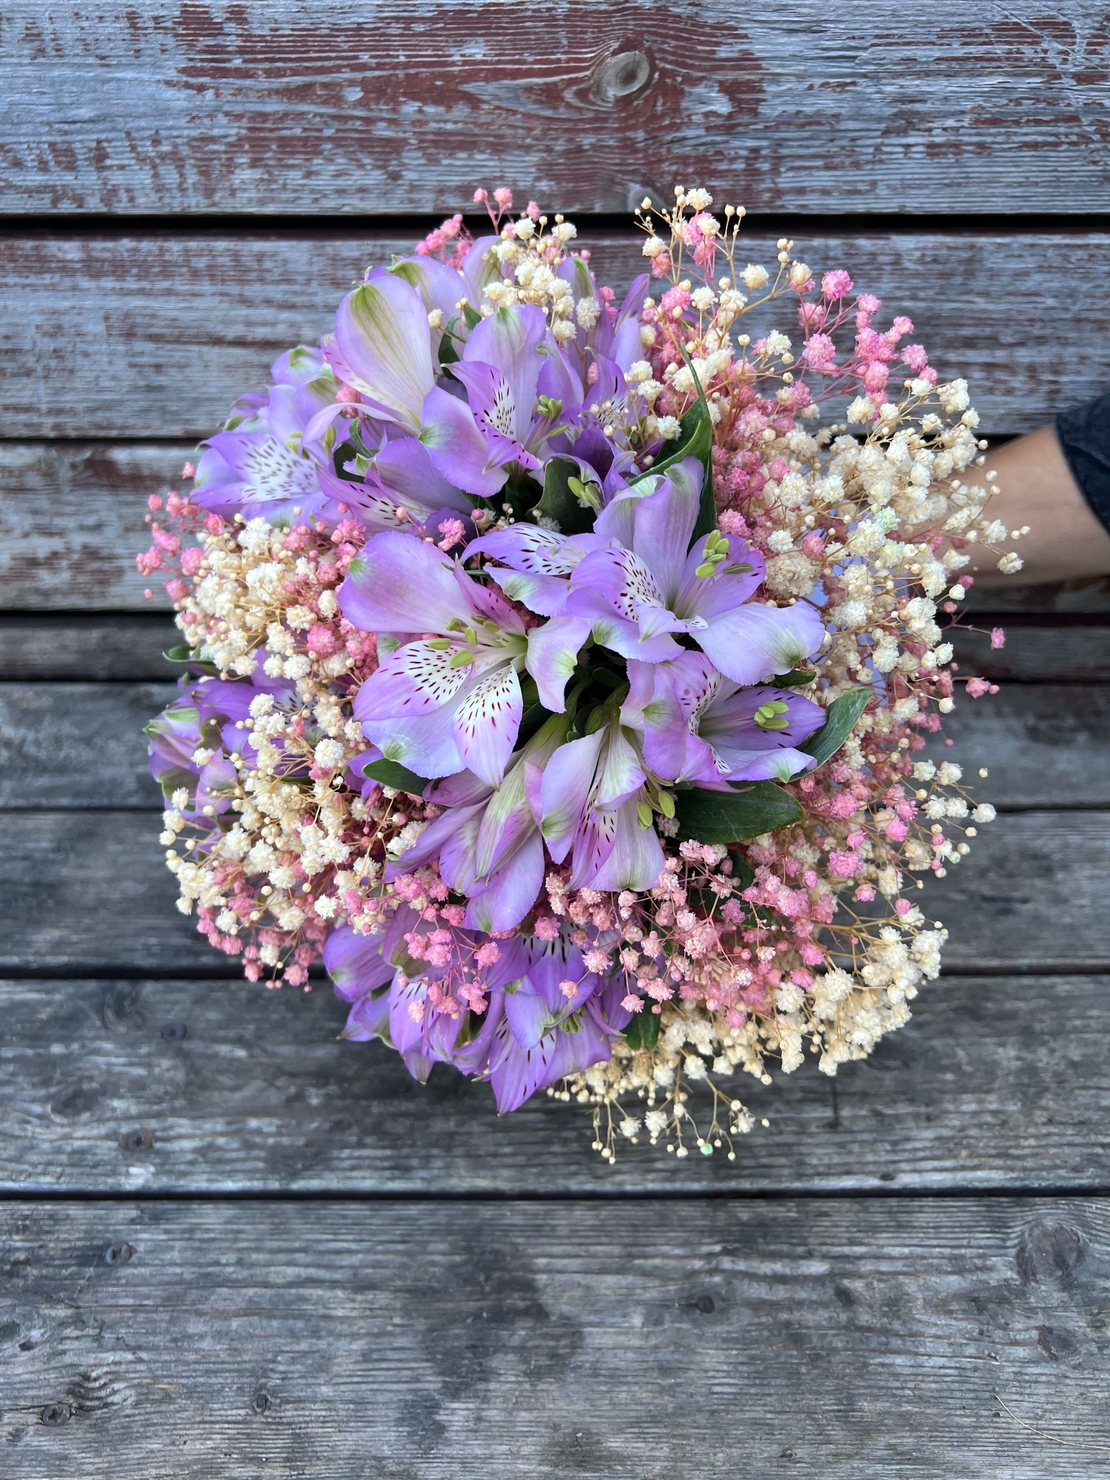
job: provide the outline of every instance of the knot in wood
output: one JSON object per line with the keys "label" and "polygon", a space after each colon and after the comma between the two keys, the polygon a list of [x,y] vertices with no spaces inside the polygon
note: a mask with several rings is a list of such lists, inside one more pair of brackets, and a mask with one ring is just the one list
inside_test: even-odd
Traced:
{"label": "knot in wood", "polygon": [[150,1129],[140,1128],[123,1133],[121,1137],[121,1148],[127,1153],[139,1153],[148,1152],[153,1149],[155,1142],[154,1134]]}
{"label": "knot in wood", "polygon": [[652,78],[652,66],[649,57],[640,50],[629,49],[620,51],[602,60],[596,68],[591,89],[591,97],[594,102],[609,106],[621,99],[635,96],[646,88]]}

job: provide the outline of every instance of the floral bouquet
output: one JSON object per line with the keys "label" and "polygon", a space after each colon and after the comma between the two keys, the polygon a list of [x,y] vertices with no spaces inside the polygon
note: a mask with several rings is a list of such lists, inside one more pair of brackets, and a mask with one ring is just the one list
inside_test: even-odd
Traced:
{"label": "floral bouquet", "polygon": [[[620,1138],[728,1154],[753,1119],[719,1079],[799,1067],[808,1048],[829,1075],[906,1021],[920,982],[937,974],[944,930],[913,902],[923,874],[958,864],[990,806],[968,807],[958,766],[919,757],[961,683],[976,698],[991,686],[957,672],[935,617],[965,596],[972,557],[1007,534],[984,510],[990,490],[963,481],[982,449],[963,380],[940,384],[906,317],[880,328],[880,303],[838,269],[817,278],[782,239],[771,270],[739,257],[741,209],[713,216],[707,191],[676,189],[673,208],[639,212],[649,269],[622,298],[597,281],[571,222],[478,190],[493,225],[475,240],[455,215],[403,259],[371,269],[340,304],[332,334],[277,359],[268,391],[243,397],[185,474],[193,491],[150,498],[153,544],[139,568],[163,571],[183,638],[181,694],[149,727],[153,771],[168,799],[162,839],[185,913],[254,980],[305,987],[320,960],[350,1010],[344,1037],[388,1043],[421,1081],[439,1061],[490,1082],[500,1111],[514,1110],[538,1090],[594,1106],[595,1146],[610,1161]],[[712,1091],[697,1114],[690,1084]]]}

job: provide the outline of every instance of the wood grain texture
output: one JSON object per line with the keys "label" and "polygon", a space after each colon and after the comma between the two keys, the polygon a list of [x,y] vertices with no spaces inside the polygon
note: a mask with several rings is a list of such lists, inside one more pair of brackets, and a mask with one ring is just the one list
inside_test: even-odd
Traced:
{"label": "wood grain texture", "polygon": [[[178,693],[173,683],[0,683],[0,808],[161,807],[161,794],[149,776],[144,725]],[[946,722],[946,733],[956,741],[951,749],[934,748],[931,754],[960,762],[978,794],[1004,807],[1110,806],[1110,749],[1105,742],[1110,723],[1110,686],[1010,685],[983,702],[962,701]],[[981,765],[990,767],[989,781],[980,784],[975,775]]]}
{"label": "wood grain texture", "polygon": [[[565,1195],[628,1193],[999,1189],[1103,1189],[1107,1184],[1107,977],[945,977],[923,989],[909,1025],[881,1043],[870,1061],[843,1066],[832,1081],[811,1062],[767,1087],[741,1074],[730,1085],[755,1116],[770,1121],[737,1142],[737,1158],[665,1155],[662,1147],[623,1144],[611,1169],[593,1152],[589,1110],[538,1096],[510,1116],[497,1117],[490,1089],[440,1065],[422,1087],[384,1046],[339,1040],[347,1008],[320,982],[311,993],[261,990],[245,982],[54,980],[0,982],[0,1191],[11,1194],[205,1192]],[[695,1092],[688,1106],[696,1120],[709,1121],[708,1097]],[[148,1142],[135,1151],[135,1131],[148,1132]]]}
{"label": "wood grain texture", "polygon": [[406,1480],[604,1476],[625,1480],[717,1479],[796,1472],[846,1480],[950,1475],[1027,1480],[1105,1473],[1110,1216],[1101,1201],[1001,1199],[936,1202],[883,1200],[526,1205],[479,1201],[461,1206],[99,1203],[3,1209],[6,1272],[2,1409],[10,1480],[116,1480],[121,1472],[199,1480],[218,1474]]}
{"label": "wood grain texture", "polygon": [[178,641],[171,615],[165,612],[133,613],[63,612],[5,613],[0,609],[0,680],[45,681],[72,680],[91,681],[164,680],[175,672],[162,655]]}
{"label": "wood grain texture", "polygon": [[1097,211],[1110,201],[1104,92],[1110,68],[1110,36],[1103,4],[1072,0],[1020,17],[1003,9],[945,17],[865,3],[785,1],[755,21],[726,0],[680,0],[663,13],[643,0],[598,7],[585,0],[543,0],[523,26],[514,4],[468,5],[459,0],[383,1],[370,12],[345,0],[275,0],[263,10],[223,0],[181,1],[154,12],[112,4],[95,13],[50,10],[19,0],[6,8],[3,42],[6,105],[0,125],[5,212],[305,212],[315,214],[456,210],[475,184],[508,184],[557,208],[613,211],[638,203],[646,189],[666,200],[675,180],[704,183],[755,210]]}
{"label": "wood grain texture", "polygon": [[[80,972],[236,972],[232,960],[212,951],[174,907],[175,891],[157,840],[159,818],[144,812],[29,811],[0,814],[0,894],[7,908],[0,918],[0,971]],[[1110,946],[1105,923],[1105,878],[1110,866],[1110,812],[1033,812],[1005,815],[981,831],[969,860],[921,891],[925,910],[952,930],[944,961],[950,970],[1086,970],[1110,965]]]}
{"label": "wood grain texture", "polygon": [[[0,341],[6,372],[0,394],[6,438],[197,438],[215,431],[235,397],[264,383],[271,359],[292,344],[317,341],[349,286],[370,260],[387,262],[392,251],[411,251],[420,230],[386,235],[344,231],[278,236],[259,232],[69,236],[19,235],[0,237],[0,267],[7,289]],[[891,314],[907,312],[941,373],[967,377],[986,435],[1029,431],[1063,406],[1088,398],[1107,377],[1106,343],[1110,320],[1103,284],[1110,235],[1101,233],[995,235],[935,233],[797,236],[796,250],[815,270],[845,265],[859,287],[879,293]],[[626,282],[644,266],[635,234],[584,234],[602,281]],[[743,247],[753,260],[773,260],[776,236],[753,231]],[[177,474],[158,458],[155,482]],[[784,308],[778,326],[797,333]]]}
{"label": "wood grain texture", "polygon": [[1079,685],[1110,681],[1110,626],[1102,619],[1079,616],[1070,621],[1062,615],[1042,616],[1035,614],[1000,613],[989,621],[1002,625],[1006,640],[1002,649],[991,649],[986,623],[973,611],[967,619],[977,624],[975,632],[954,627],[946,630],[946,639],[952,642],[962,676],[981,675],[997,682],[1050,682]]}

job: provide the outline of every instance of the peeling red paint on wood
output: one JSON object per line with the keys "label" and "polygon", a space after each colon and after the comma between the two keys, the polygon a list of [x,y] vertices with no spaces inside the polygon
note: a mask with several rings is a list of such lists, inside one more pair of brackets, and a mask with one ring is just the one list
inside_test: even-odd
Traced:
{"label": "peeling red paint on wood", "polygon": [[1095,211],[1110,202],[1110,118],[1104,105],[1110,36],[1106,9],[1087,0],[1066,0],[1052,13],[952,23],[926,6],[897,16],[876,0],[783,1],[753,18],[727,0],[680,0],[663,10],[645,0],[543,0],[528,7],[447,0],[385,0],[368,11],[345,0],[274,0],[265,6],[191,0],[150,13],[114,6],[94,15],[11,6],[0,30],[7,105],[0,120],[1,211],[398,213],[455,208],[462,186],[504,183],[570,210],[617,210],[696,178],[753,209],[1018,210]]}

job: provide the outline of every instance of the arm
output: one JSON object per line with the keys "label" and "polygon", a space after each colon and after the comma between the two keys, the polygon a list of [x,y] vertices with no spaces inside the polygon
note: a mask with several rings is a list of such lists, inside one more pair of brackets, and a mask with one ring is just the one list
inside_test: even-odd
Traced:
{"label": "arm", "polygon": [[[1025,564],[1018,580],[1030,584],[1110,574],[1110,534],[1093,511],[1076,481],[1060,443],[1056,427],[1049,424],[988,454],[983,469],[969,482],[982,483],[984,473],[995,471],[997,492],[988,504],[988,511],[1014,531],[1028,525],[1030,533],[1014,546]],[[989,560],[980,565],[976,584],[983,589],[1014,582],[1014,577],[1003,576]]]}

